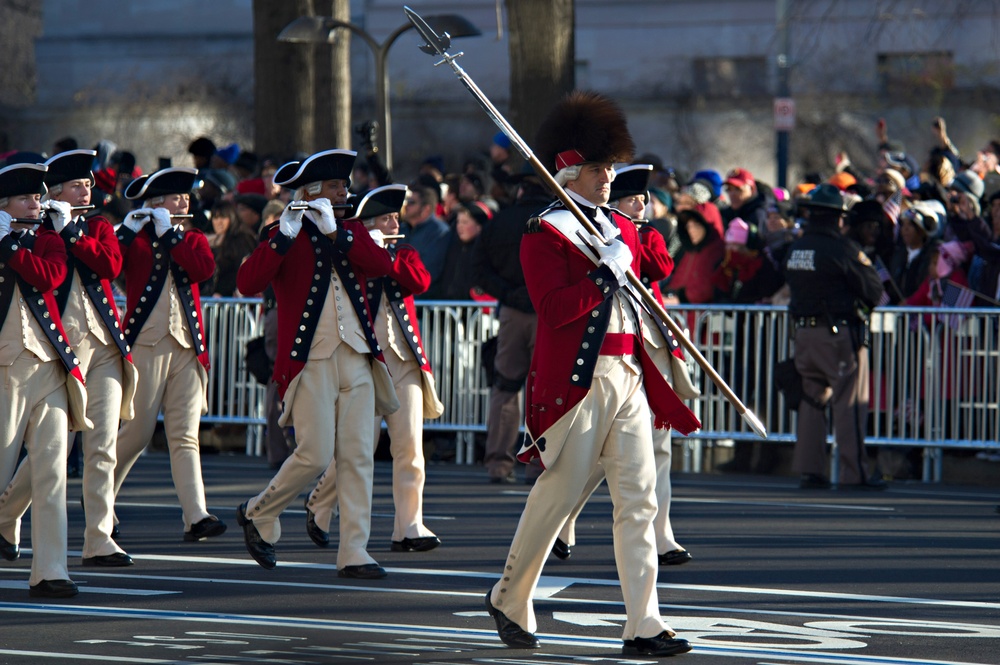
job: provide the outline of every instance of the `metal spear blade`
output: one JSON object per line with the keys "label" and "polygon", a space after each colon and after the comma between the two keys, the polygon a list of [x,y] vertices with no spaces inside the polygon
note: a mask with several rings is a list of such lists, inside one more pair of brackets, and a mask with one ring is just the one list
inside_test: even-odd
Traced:
{"label": "metal spear blade", "polygon": [[450,35],[446,32],[442,35],[438,35],[422,17],[414,11],[405,5],[403,9],[407,17],[424,40],[426,44],[419,46],[420,50],[431,55],[436,55],[445,56],[450,46]]}
{"label": "metal spear blade", "polygon": [[765,427],[756,415],[748,408],[743,412],[742,416],[747,425],[759,436],[764,439],[767,439],[767,432]]}

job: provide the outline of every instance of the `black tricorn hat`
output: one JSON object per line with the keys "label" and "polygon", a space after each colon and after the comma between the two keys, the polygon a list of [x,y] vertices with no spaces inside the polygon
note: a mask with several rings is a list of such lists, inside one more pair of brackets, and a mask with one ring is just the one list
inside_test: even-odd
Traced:
{"label": "black tricorn hat", "polygon": [[648,193],[653,171],[653,164],[635,164],[616,170],[616,175],[611,184],[610,195],[610,200],[614,201],[625,197]]}
{"label": "black tricorn hat", "polygon": [[808,207],[821,208],[835,210],[842,212],[846,210],[844,198],[838,188],[834,185],[827,183],[823,183],[811,190],[808,197],[802,198],[796,204],[801,207]]}
{"label": "black tricorn hat", "polygon": [[536,141],[537,151],[540,161],[555,173],[567,167],[586,162],[614,163],[631,161],[635,151],[635,145],[628,129],[625,113],[615,101],[599,93],[588,91],[575,91],[570,93],[554,106],[539,128]]}
{"label": "black tricorn hat", "polygon": [[143,175],[130,182],[124,191],[125,198],[131,200],[146,199],[173,194],[189,193],[194,188],[198,178],[198,172],[195,168],[179,167],[172,167],[157,171],[150,175]]}
{"label": "black tricorn hat", "polygon": [[97,153],[93,150],[83,149],[78,149],[59,153],[44,162],[48,169],[45,175],[45,184],[50,187],[78,179],[89,179],[93,185],[95,181],[92,171],[93,160]]}
{"label": "black tricorn hat", "polygon": [[363,220],[369,219],[391,213],[398,213],[402,207],[406,196],[407,186],[400,184],[393,184],[376,188],[366,193],[356,206],[356,217]]}
{"label": "black tricorn hat", "polygon": [[44,194],[46,190],[44,178],[47,167],[43,164],[17,163],[0,169],[0,198],[29,194]]}
{"label": "black tricorn hat", "polygon": [[349,150],[336,149],[317,153],[300,162],[296,161],[286,163],[275,172],[273,180],[275,184],[292,189],[296,189],[314,182],[319,182],[329,180],[344,180],[349,182],[357,152]]}

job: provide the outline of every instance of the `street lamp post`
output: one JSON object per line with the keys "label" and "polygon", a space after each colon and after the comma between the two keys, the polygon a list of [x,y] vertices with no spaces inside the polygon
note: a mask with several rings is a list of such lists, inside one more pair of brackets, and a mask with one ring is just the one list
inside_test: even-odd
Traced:
{"label": "street lamp post", "polygon": [[[374,56],[376,77],[375,94],[376,115],[379,122],[378,138],[387,170],[392,171],[392,147],[391,118],[389,110],[389,79],[387,67],[387,55],[390,48],[401,35],[414,27],[409,22],[395,29],[384,42],[379,43],[367,32],[355,24],[324,16],[302,16],[285,27],[278,36],[278,41],[309,43],[335,43],[337,29],[346,29],[363,40],[371,50]],[[460,15],[448,14],[426,17],[427,22],[438,32],[447,32],[453,37],[477,36],[482,34],[470,21]]]}

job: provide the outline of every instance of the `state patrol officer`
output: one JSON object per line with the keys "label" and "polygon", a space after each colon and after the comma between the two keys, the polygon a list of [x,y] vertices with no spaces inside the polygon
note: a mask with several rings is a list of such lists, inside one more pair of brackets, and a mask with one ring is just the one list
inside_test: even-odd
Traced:
{"label": "state patrol officer", "polygon": [[[637,225],[641,246],[640,251],[641,279],[658,300],[662,301],[658,282],[667,277],[673,269],[673,263],[661,233],[647,224],[643,218],[653,167],[648,164],[634,164],[617,170],[611,185],[610,205],[631,219]],[[671,430],[654,428],[652,434],[656,474],[656,498],[658,510],[653,524],[659,565],[683,565],[694,557],[676,541],[669,515],[672,493],[670,473],[672,456]],[[651,358],[665,377],[669,377],[672,388],[681,398],[694,398],[700,393],[691,383],[679,344],[664,324],[643,308],[641,312],[643,337]],[[570,558],[575,540],[575,523],[584,506],[605,477],[604,466],[598,466],[586,484],[581,498],[566,521],[552,549],[554,555],[563,560]]]}
{"label": "state patrol officer", "polygon": [[530,221],[520,247],[527,288],[538,317],[537,340],[527,384],[528,406],[526,443],[517,457],[524,462],[539,456],[545,468],[529,494],[500,579],[486,595],[486,609],[493,618],[501,640],[513,648],[538,647],[532,598],[549,550],[597,465],[603,465],[614,505],[613,536],[627,618],[623,631],[623,654],[667,656],[688,652],[691,648],[660,617],[656,589],[657,559],[652,524],[657,511],[651,427],[672,427],[688,434],[701,425],[654,368],[641,340],[641,321],[627,276],[629,269],[639,273],[640,242],[633,222],[607,207],[615,162],[628,160],[635,149],[622,110],[611,100],[597,93],[574,92],[559,102],[539,129],[539,152],[556,171],[555,179],[609,241],[588,237],[581,223],[560,202]]}
{"label": "state patrol officer", "polygon": [[802,378],[804,397],[799,406],[793,468],[801,474],[800,487],[807,489],[823,489],[831,486],[826,473],[826,405],[831,404],[840,470],[839,486],[869,489],[886,489],[884,479],[871,477],[867,467],[864,439],[867,422],[869,394],[869,368],[866,344],[866,324],[858,310],[874,308],[883,291],[883,284],[861,246],[841,233],[841,225],[846,209],[842,195],[834,185],[821,184],[799,205],[808,219],[803,235],[790,246],[784,266],[785,275],[791,294],[789,312],[794,325],[795,367]]}
{"label": "state patrol officer", "polygon": [[[119,421],[131,419],[136,376],[109,283],[121,272],[122,260],[118,242],[111,224],[100,215],[85,219],[73,210],[89,206],[94,182],[91,167],[96,152],[91,150],[73,150],[56,155],[46,162],[43,228],[61,235],[67,253],[68,267],[65,281],[53,291],[67,336],[80,363],[88,394],[87,415],[95,428],[83,434],[83,500],[86,522],[82,560],[83,565],[112,567],[132,565],[133,561],[112,538],[114,493],[113,479],[116,462],[116,443]],[[30,474],[22,466],[12,482],[6,500],[0,508],[0,531],[5,530],[9,521],[16,520],[15,529],[31,501]]]}
{"label": "state patrol officer", "polygon": [[176,228],[171,216],[186,214],[198,171],[190,168],[167,168],[132,181],[125,190],[126,199],[143,201],[143,207],[129,213],[116,233],[123,253],[127,303],[124,334],[140,377],[134,396],[135,417],[122,425],[118,435],[118,461],[115,472],[115,491],[117,495],[129,471],[152,438],[158,414],[162,408],[174,487],[183,510],[183,541],[195,542],[223,534],[227,525],[207,511],[200,459],[199,427],[201,415],[207,413],[208,358],[198,283],[213,275],[215,267],[214,256],[202,231]]}
{"label": "state patrol officer", "polygon": [[[425,462],[423,452],[423,419],[440,417],[444,409],[437,395],[434,378],[422,341],[413,297],[429,289],[431,279],[416,250],[407,245],[389,251],[393,258],[392,270],[387,276],[367,281],[367,297],[375,312],[375,332],[401,406],[397,412],[375,418],[373,442],[378,442],[383,418],[387,424],[393,466],[392,479],[395,516],[391,542],[391,551],[428,551],[440,546],[440,540],[423,522],[422,504],[425,479]],[[399,230],[399,213],[408,189],[403,185],[389,185],[370,190],[357,205],[356,217],[362,221],[377,245],[395,247],[396,239],[384,240],[384,236],[397,234]],[[337,499],[335,459],[324,474],[324,479],[306,499],[307,532],[316,545],[325,547],[329,545],[328,529]]]}
{"label": "state patrol officer", "polygon": [[284,165],[275,173],[274,182],[297,192],[265,239],[238,270],[237,285],[241,293],[259,293],[272,284],[278,302],[278,351],[273,374],[284,406],[278,425],[294,427],[297,446],[262,492],[237,508],[237,521],[243,528],[247,551],[264,569],[276,567],[275,545],[281,537],[280,514],[291,501],[336,459],[335,473],[340,505],[340,534],[337,560],[338,576],[363,579],[385,578],[386,572],[368,553],[374,470],[373,417],[394,412],[399,406],[375,333],[366,291],[367,280],[387,275],[393,267],[388,252],[377,245],[359,220],[337,219],[334,207],[344,208],[356,152],[331,149]]}
{"label": "state patrol officer", "polygon": [[[86,394],[78,359],[73,353],[64,331],[53,291],[67,275],[66,254],[63,241],[54,233],[19,220],[36,220],[41,212],[40,197],[45,192],[44,177],[47,167],[41,164],[16,164],[0,169],[0,375],[0,482],[5,488],[14,475],[22,443],[26,448],[33,502],[31,526],[32,558],[28,595],[55,599],[77,595],[77,585],[69,579],[67,564],[66,474],[67,430],[87,430],[93,426],[86,417]],[[0,534],[0,557],[14,561],[19,555],[17,531]],[[9,487],[0,498],[0,510],[10,495]],[[7,530],[15,527],[13,520],[5,525]]]}

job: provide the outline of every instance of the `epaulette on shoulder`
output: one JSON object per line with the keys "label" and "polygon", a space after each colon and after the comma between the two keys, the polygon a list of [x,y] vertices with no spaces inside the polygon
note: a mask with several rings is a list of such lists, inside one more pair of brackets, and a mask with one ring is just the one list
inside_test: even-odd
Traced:
{"label": "epaulette on shoulder", "polygon": [[540,223],[542,219],[554,212],[558,211],[565,210],[564,204],[559,200],[555,200],[539,211],[528,220],[526,226],[525,233],[534,233],[540,231]]}

